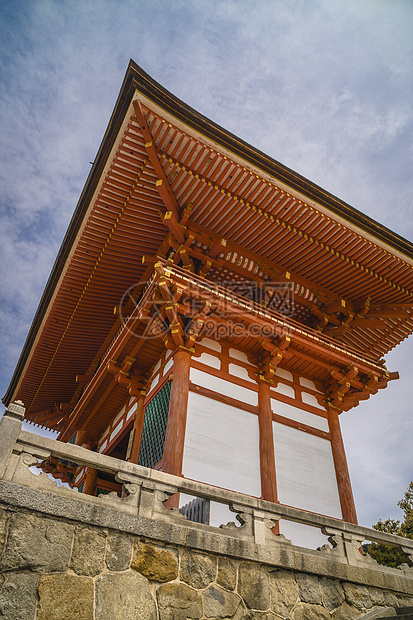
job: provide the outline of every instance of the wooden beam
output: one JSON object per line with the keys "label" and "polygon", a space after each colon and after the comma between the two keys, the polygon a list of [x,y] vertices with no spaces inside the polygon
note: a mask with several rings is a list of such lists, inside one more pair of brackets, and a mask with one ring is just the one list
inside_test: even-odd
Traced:
{"label": "wooden beam", "polygon": [[[336,302],[341,304],[342,298],[335,293],[290,270],[278,263],[266,259],[261,255],[247,249],[241,245],[226,238],[227,244],[226,249],[228,252],[232,251],[256,263],[260,268],[264,272],[271,278],[276,278],[281,282],[293,282],[301,285],[311,291],[315,297],[325,304]],[[209,246],[213,243],[219,243],[222,238],[217,235],[205,227],[189,220],[186,225],[188,229],[195,237],[199,241]],[[344,300],[347,308],[354,311],[353,303],[349,300]],[[310,305],[311,302],[300,297],[300,302]],[[228,263],[229,268],[231,263]]]}
{"label": "wooden beam", "polygon": [[258,385],[259,421],[259,437],[260,459],[261,487],[262,499],[278,504],[275,462],[274,443],[273,434],[270,384],[266,381],[261,380]]}
{"label": "wooden beam", "polygon": [[129,461],[133,463],[138,464],[141,442],[143,429],[145,410],[144,404],[146,392],[142,391],[138,398],[136,411],[134,415],[133,430],[132,428],[130,442],[131,440],[131,450],[130,454]]}
{"label": "wooden beam", "polygon": [[178,348],[174,355],[173,378],[171,388],[170,401],[167,425],[165,436],[165,444],[163,458],[164,471],[176,475],[182,475],[182,467],[187,411],[189,388],[190,362],[191,358],[190,352],[182,348]]}
{"label": "wooden beam", "polygon": [[[173,378],[171,388],[168,418],[165,436],[163,459],[163,471],[175,475],[182,476],[182,471],[184,446],[187,415],[188,399],[190,383],[190,371],[191,353],[187,350],[183,348],[178,348],[174,355]],[[179,497],[173,496],[168,503],[168,508],[178,507]]]}
{"label": "wooden beam", "polygon": [[345,452],[339,421],[338,412],[333,409],[328,409],[328,420],[331,437],[331,443],[340,501],[343,519],[347,522],[357,524],[357,518],[354,500]]}
{"label": "wooden beam", "polygon": [[162,221],[164,225],[168,228],[180,245],[185,242],[185,237],[184,232],[185,228],[181,226],[176,217],[173,211],[168,211],[161,216]]}
{"label": "wooden beam", "polygon": [[95,468],[87,467],[86,474],[84,482],[83,493],[94,496],[96,492],[96,484],[98,472]]}
{"label": "wooden beam", "polygon": [[413,314],[411,310],[410,312],[406,309],[376,309],[376,308],[369,311],[365,316],[366,319],[379,318],[385,319],[400,318],[411,318],[413,321]]}
{"label": "wooden beam", "polygon": [[180,208],[165,175],[164,171],[160,162],[157,150],[150,131],[141,105],[139,101],[135,100],[133,103],[135,114],[145,141],[145,148],[148,154],[148,156],[158,178],[156,185],[159,194],[166,207],[167,211],[172,211],[176,219],[179,220],[180,216]]}

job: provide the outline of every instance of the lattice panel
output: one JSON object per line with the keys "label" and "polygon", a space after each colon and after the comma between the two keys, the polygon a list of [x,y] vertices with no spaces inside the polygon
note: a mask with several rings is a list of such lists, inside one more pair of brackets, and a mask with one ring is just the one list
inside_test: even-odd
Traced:
{"label": "lattice panel", "polygon": [[161,459],[163,455],[165,436],[169,407],[171,381],[168,381],[165,385],[152,400],[146,408],[138,465],[152,467]]}

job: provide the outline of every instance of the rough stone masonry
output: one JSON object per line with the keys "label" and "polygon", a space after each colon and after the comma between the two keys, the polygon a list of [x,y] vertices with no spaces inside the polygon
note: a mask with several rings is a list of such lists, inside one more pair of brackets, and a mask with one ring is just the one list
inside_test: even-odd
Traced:
{"label": "rough stone masonry", "polygon": [[189,547],[69,519],[57,518],[35,511],[3,505],[0,511],[1,590],[0,595],[0,617],[9,620],[201,620],[224,619],[245,620],[309,620],[324,619],[347,620],[360,617],[372,610],[413,605],[413,596],[391,590],[280,567]]}

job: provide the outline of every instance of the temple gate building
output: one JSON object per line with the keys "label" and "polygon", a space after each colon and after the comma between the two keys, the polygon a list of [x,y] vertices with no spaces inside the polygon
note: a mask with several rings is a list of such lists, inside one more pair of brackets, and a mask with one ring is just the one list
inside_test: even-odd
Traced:
{"label": "temple gate building", "polygon": [[[23,401],[28,422],[59,432],[58,439],[152,468],[353,523],[357,518],[338,417],[387,386],[398,374],[387,370],[383,356],[413,331],[413,245],[304,178],[216,125],[170,94],[131,61],[106,132],[49,279],[4,402]],[[121,490],[121,484],[109,473],[51,457],[42,463],[43,469],[89,495]],[[188,504],[191,498],[170,498],[171,508]],[[211,523],[220,523],[220,509],[211,509]]]}

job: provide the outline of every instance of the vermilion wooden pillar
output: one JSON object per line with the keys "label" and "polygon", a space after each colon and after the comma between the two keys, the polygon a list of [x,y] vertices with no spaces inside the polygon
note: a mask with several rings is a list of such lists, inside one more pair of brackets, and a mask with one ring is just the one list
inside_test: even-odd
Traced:
{"label": "vermilion wooden pillar", "polygon": [[183,456],[186,424],[190,377],[190,366],[191,356],[190,352],[180,347],[176,352],[174,356],[173,377],[171,388],[169,409],[167,425],[165,436],[163,460],[163,471],[176,475],[182,475]]}
{"label": "vermilion wooden pillar", "polygon": [[328,420],[331,437],[331,442],[333,457],[337,480],[338,489],[343,519],[348,522],[357,524],[357,518],[353,495],[345,452],[340,426],[338,412],[333,409],[329,409],[328,414]]}
{"label": "vermilion wooden pillar", "polygon": [[[275,458],[273,434],[271,401],[270,390],[270,385],[268,382],[259,380],[258,400],[259,406],[259,439],[260,461],[261,490],[263,499],[274,503],[278,502],[277,486],[276,481]],[[278,521],[272,529],[272,531],[275,535],[279,534],[279,525]]]}
{"label": "vermilion wooden pillar", "polygon": [[[84,482],[83,491],[84,494],[94,495],[95,493],[96,482],[98,473],[96,469],[87,466],[86,470],[86,474]],[[87,431],[81,430],[76,433],[75,445],[80,445],[85,448],[91,450],[93,445],[93,442],[88,435]]]}
{"label": "vermilion wooden pillar", "polygon": [[276,503],[278,501],[277,492],[275,462],[272,420],[272,414],[270,390],[270,386],[268,382],[264,381],[260,381],[258,394],[259,410],[259,437],[260,459],[261,482],[262,498],[268,501]]}
{"label": "vermilion wooden pillar", "polygon": [[[183,456],[189,391],[190,377],[190,367],[191,355],[189,351],[182,348],[177,350],[174,356],[173,377],[171,388],[168,418],[165,438],[162,468],[165,472],[180,476],[182,474]],[[175,494],[164,504],[168,508],[179,508],[179,494]]]}
{"label": "vermilion wooden pillar", "polygon": [[81,446],[85,445],[86,446],[89,436],[87,431],[83,430],[79,430],[76,432],[75,445]]}
{"label": "vermilion wooden pillar", "polygon": [[96,484],[98,471],[94,468],[88,467],[86,473],[83,490],[83,494],[95,495],[96,488]]}
{"label": "vermilion wooden pillar", "polygon": [[134,416],[133,435],[131,452],[130,456],[129,461],[133,463],[138,463],[144,421],[145,409],[144,407],[145,395],[143,392],[138,398],[137,404],[137,408]]}

